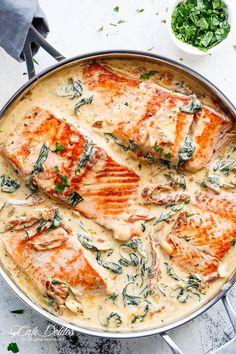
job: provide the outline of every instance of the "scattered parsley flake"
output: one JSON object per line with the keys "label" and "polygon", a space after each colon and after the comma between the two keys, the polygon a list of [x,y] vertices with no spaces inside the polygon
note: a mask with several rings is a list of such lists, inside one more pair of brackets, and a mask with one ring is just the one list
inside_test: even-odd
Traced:
{"label": "scattered parsley flake", "polygon": [[38,65],[39,65],[39,62],[34,58],[33,57],[33,62]]}
{"label": "scattered parsley flake", "polygon": [[19,351],[19,349],[16,343],[14,342],[12,343],[10,343],[7,348],[8,351],[12,351],[12,353],[18,353]]}
{"label": "scattered parsley flake", "polygon": [[57,154],[59,154],[57,153],[65,150],[65,148],[64,144],[56,144],[56,147],[54,151],[53,152]]}
{"label": "scattered parsley flake", "polygon": [[155,151],[158,152],[162,152],[163,150],[163,148],[159,145],[155,145],[154,148]]}
{"label": "scattered parsley flake", "polygon": [[23,314],[24,313],[24,309],[20,309],[18,310],[14,310],[10,311],[11,313],[16,314]]}
{"label": "scattered parsley flake", "polygon": [[171,159],[172,156],[170,152],[166,153],[165,152],[164,157],[167,159]]}
{"label": "scattered parsley flake", "polygon": [[118,21],[118,24],[126,23],[128,21],[122,19]]}

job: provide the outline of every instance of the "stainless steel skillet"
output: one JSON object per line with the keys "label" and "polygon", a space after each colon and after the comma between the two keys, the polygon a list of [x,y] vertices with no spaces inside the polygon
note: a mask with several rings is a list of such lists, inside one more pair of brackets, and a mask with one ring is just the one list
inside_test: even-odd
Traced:
{"label": "stainless steel skillet", "polygon": [[[65,68],[75,64],[89,60],[115,58],[135,59],[144,60],[156,63],[168,70],[174,71],[192,80],[209,91],[232,117],[236,117],[236,109],[233,105],[222,92],[204,77],[186,66],[178,63],[170,59],[153,54],[137,51],[128,51],[116,50],[90,53],[74,57],[66,60],[61,54],[45,41],[35,29],[31,26],[24,49],[24,54],[28,71],[29,81],[18,90],[9,100],[5,105],[0,112],[0,119],[4,118],[6,112],[12,109],[15,104],[34,87],[44,79]],[[134,338],[160,334],[170,347],[173,353],[183,353],[167,334],[168,331],[184,324],[206,311],[218,301],[222,300],[230,319],[234,329],[234,338],[214,353],[236,353],[236,314],[231,305],[227,296],[228,291],[236,281],[236,266],[234,272],[228,280],[227,284],[210,299],[198,309],[189,314],[166,325],[152,329],[121,332],[109,332],[90,328],[80,327],[71,323],[48,312],[39,305],[35,303],[15,284],[7,270],[0,266],[0,273],[5,281],[15,293],[18,296],[28,305],[40,314],[59,325],[67,327],[75,331],[100,337],[113,338]],[[31,43],[36,43],[41,46],[59,62],[36,75],[31,50]]]}

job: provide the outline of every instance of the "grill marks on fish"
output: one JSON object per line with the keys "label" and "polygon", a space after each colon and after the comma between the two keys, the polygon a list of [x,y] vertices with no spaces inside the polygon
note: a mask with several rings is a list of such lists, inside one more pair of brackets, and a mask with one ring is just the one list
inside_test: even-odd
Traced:
{"label": "grill marks on fish", "polygon": [[[99,274],[84,251],[83,247],[81,247],[77,237],[73,236],[70,229],[63,224],[54,229],[48,229],[41,232],[37,232],[37,226],[46,212],[38,210],[37,214],[38,218],[33,217],[33,223],[30,213],[24,216],[27,227],[27,234],[26,234],[24,225],[19,225],[17,217],[15,221],[15,228],[13,217],[11,230],[6,230],[2,235],[2,239],[8,253],[14,260],[21,271],[25,272],[41,295],[54,302],[57,310],[61,306],[66,306],[67,299],[69,295],[70,286],[79,292],[83,293],[83,291],[87,292],[91,288],[99,293],[107,291],[107,280],[105,276]],[[53,288],[53,283],[57,278],[57,289]],[[48,212],[55,211],[51,208]],[[32,235],[29,240],[28,235]]]}
{"label": "grill marks on fish", "polygon": [[[216,145],[223,144],[223,136],[232,126],[230,119],[206,106],[202,106],[202,111],[194,114],[181,111],[181,107],[187,106],[191,101],[191,96],[187,96],[175,93],[162,87],[155,83],[132,78],[118,74],[107,68],[97,63],[89,65],[84,74],[84,83],[88,85],[89,89],[94,90],[100,94],[100,100],[104,101],[106,108],[111,110],[111,114],[115,115],[113,121],[117,122],[112,129],[113,135],[128,144],[131,138],[138,146],[137,152],[140,158],[150,153],[154,160],[159,158],[170,161],[176,166],[179,162],[179,152],[186,139],[189,134],[193,139],[196,146],[196,150],[191,158],[184,166],[187,170],[196,171],[206,166],[214,154]],[[120,99],[121,95],[125,99],[132,98],[134,104],[129,104],[129,107],[122,107]],[[112,110],[116,105],[118,109]]]}
{"label": "grill marks on fish", "polygon": [[[119,224],[123,226],[125,220],[133,208],[137,198],[137,189],[139,181],[138,175],[128,168],[117,163],[102,149],[94,144],[93,152],[85,165],[79,168],[79,163],[83,157],[88,139],[71,125],[63,121],[56,118],[52,113],[40,108],[35,108],[22,121],[5,144],[2,152],[17,168],[27,181],[40,152],[42,145],[46,142],[49,147],[48,157],[44,163],[41,171],[32,178],[37,187],[52,196],[68,204],[78,211],[86,217],[114,231],[114,236],[120,235],[120,228]],[[138,232],[133,225],[127,223],[127,238]],[[76,191],[82,198],[74,205],[70,205],[70,198]],[[53,152],[58,144],[64,146],[63,150],[58,153]],[[61,192],[57,191],[56,186],[64,184]]]}
{"label": "grill marks on fish", "polygon": [[196,202],[189,206],[188,212],[181,212],[176,220],[170,233],[167,237],[168,243],[173,247],[172,258],[175,263],[181,268],[191,274],[200,274],[206,276],[218,275],[218,266],[232,246],[232,242],[236,235],[236,220],[235,216],[236,206],[236,202],[228,199],[224,196],[218,197],[208,194],[201,194],[196,197]]}

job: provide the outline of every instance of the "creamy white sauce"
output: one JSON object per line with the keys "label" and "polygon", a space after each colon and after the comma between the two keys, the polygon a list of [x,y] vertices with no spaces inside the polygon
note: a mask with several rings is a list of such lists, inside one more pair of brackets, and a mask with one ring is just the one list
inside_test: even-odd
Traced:
{"label": "creamy white sauce", "polygon": [[[150,303],[150,311],[144,318],[143,322],[132,323],[133,316],[143,314],[143,307],[130,305],[125,307],[122,296],[122,291],[127,284],[127,274],[134,275],[138,272],[135,266],[123,267],[124,271],[121,275],[106,273],[112,278],[113,286],[113,292],[119,296],[116,301],[109,300],[109,295],[90,295],[82,297],[81,302],[85,314],[74,314],[70,311],[65,309],[62,316],[68,321],[86,327],[107,330],[131,330],[157,327],[181,317],[195,310],[217,293],[222,286],[227,283],[227,279],[235,269],[236,245],[228,253],[223,261],[224,265],[222,272],[223,277],[211,283],[200,297],[191,294],[186,303],[182,303],[177,300],[174,290],[180,285],[182,281],[177,281],[167,275],[165,262],[172,266],[178,277],[185,280],[187,275],[172,263],[168,254],[158,249],[158,259],[161,273],[153,294],[148,296]],[[94,94],[97,103],[82,107],[78,118],[73,112],[76,99],[71,99],[59,97],[56,92],[66,83],[68,78],[82,79],[83,66],[77,64],[40,81],[21,101],[16,104],[1,122],[0,129],[0,143],[4,141],[9,133],[14,130],[17,124],[33,107],[38,106],[51,110],[58,118],[62,118],[71,123],[79,129],[92,135],[94,141],[104,148],[115,160],[132,168],[141,177],[140,190],[148,184],[154,184],[166,180],[164,175],[169,171],[157,165],[145,165],[139,162],[132,153],[124,151],[112,141],[108,144],[104,136],[104,132],[108,132],[113,119],[111,110],[104,110],[104,105],[99,103],[99,95],[85,88],[82,97],[88,97]],[[155,82],[167,88],[182,90],[176,82],[187,81],[186,77],[177,77],[167,73],[166,69],[151,63],[138,61],[110,60],[109,64],[122,73],[128,73],[134,77],[139,77],[142,72],[153,70],[159,72],[149,80]],[[93,222],[75,214],[64,206],[59,204],[60,212],[76,234],[84,233],[84,228],[96,239],[102,238],[111,243],[114,250],[108,261],[117,261],[119,257],[119,242],[114,239],[111,233]],[[21,289],[37,303],[39,303],[49,311],[53,312],[52,308],[48,305],[29,281],[27,276],[15,266],[14,262],[1,243],[1,262],[10,271],[11,276]],[[0,175],[8,176],[19,181],[22,185],[17,191],[11,194],[0,192],[0,201],[1,205],[10,198],[23,199],[30,195],[30,191],[9,164],[0,155]],[[201,189],[200,183],[205,177],[207,170],[203,170],[196,174],[185,173],[187,189],[181,192],[190,194],[191,198]],[[141,236],[142,240],[146,246],[148,255],[148,265],[151,266],[151,249],[148,235],[153,229],[153,220],[145,223],[146,229]],[[111,312],[116,312],[121,316],[122,324],[118,329],[115,325],[103,326]],[[4,238],[4,230],[9,214],[9,207],[4,207],[0,215],[0,224],[1,238]],[[123,97],[120,105],[129,112],[131,108],[137,109],[140,104],[135,98],[135,91],[133,96],[127,97],[128,107],[124,106]],[[157,218],[171,209],[159,206],[148,206],[149,212]],[[211,101],[204,89],[195,85],[194,89],[205,94],[205,102],[212,105]],[[91,124],[102,119],[104,123],[103,129],[94,129]],[[54,206],[55,202],[45,197],[45,202],[39,208]],[[148,284],[147,276],[141,289],[135,289],[136,294]],[[93,252],[87,251],[93,262],[96,262]],[[188,81],[187,90],[194,84]],[[223,178],[228,182],[232,176]],[[21,212],[26,207],[20,206]],[[145,94],[145,83],[142,88]]]}

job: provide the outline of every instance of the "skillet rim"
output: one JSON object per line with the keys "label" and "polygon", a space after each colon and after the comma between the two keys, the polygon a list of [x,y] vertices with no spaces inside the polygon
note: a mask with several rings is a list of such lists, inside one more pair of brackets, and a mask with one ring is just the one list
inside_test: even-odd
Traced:
{"label": "skillet rim", "polygon": [[[1,276],[15,294],[28,306],[42,316],[58,325],[69,328],[77,332],[98,337],[114,339],[120,339],[139,338],[157,334],[161,334],[187,323],[200,315],[206,311],[226,295],[226,294],[236,281],[236,270],[227,283],[222,285],[221,289],[210,299],[205,303],[194,311],[180,318],[173,321],[166,325],[151,329],[116,332],[80,327],[52,314],[37,304],[26,295],[11,278],[4,266],[1,263],[0,272]],[[133,50],[104,50],[78,55],[61,61],[46,68],[32,78],[19,88],[4,105],[0,111],[0,119],[3,119],[5,114],[25,90],[29,88],[40,79],[58,69],[69,64],[75,63],[77,61],[82,61],[94,59],[110,58],[119,56],[136,58],[145,60],[152,60],[176,68],[199,82],[208,88],[221,100],[232,116],[236,116],[236,108],[223,92],[212,82],[196,71],[185,65],[167,57],[148,52]]]}

